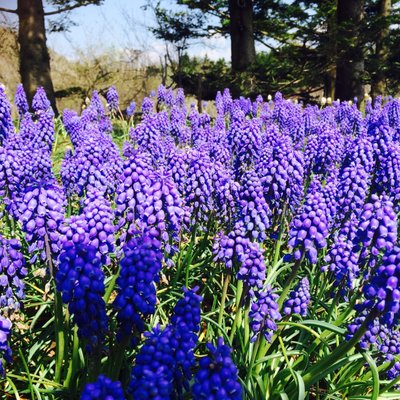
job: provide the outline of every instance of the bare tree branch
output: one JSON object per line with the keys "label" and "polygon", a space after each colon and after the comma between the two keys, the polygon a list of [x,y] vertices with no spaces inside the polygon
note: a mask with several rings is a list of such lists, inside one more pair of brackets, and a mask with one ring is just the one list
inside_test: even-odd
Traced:
{"label": "bare tree branch", "polygon": [[11,9],[7,9],[7,8],[0,7],[0,12],[4,12],[17,14],[19,12],[15,9],[16,10]]}
{"label": "bare tree branch", "polygon": [[52,11],[45,12],[44,15],[47,16],[56,15],[65,12],[73,10],[80,7],[91,5],[93,3],[82,3],[84,4],[79,3],[77,4],[71,5]]}

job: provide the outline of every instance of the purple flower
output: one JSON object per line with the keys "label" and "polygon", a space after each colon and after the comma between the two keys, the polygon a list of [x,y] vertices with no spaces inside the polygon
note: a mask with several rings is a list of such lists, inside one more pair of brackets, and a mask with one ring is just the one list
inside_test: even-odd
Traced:
{"label": "purple flower", "polygon": [[48,99],[46,95],[46,93],[43,87],[38,87],[33,98],[32,103],[32,109],[36,112],[49,110],[51,107],[50,101]]}
{"label": "purple flower", "polygon": [[329,249],[326,257],[325,258],[327,265],[322,268],[323,271],[331,271],[334,273],[335,285],[339,286],[343,281],[349,289],[354,289],[354,281],[359,275],[360,270],[359,259],[359,254],[355,251],[354,244],[354,238],[357,231],[358,220],[353,216],[351,219],[347,221],[335,236],[333,244]]}
{"label": "purple flower", "polygon": [[249,241],[242,243],[244,246],[244,250],[243,254],[240,254],[238,258],[239,264],[239,269],[237,275],[237,280],[243,280],[249,287],[256,288],[261,288],[265,279],[266,272],[266,268],[264,260],[263,253],[262,249],[258,243],[253,243]]}
{"label": "purple flower", "polygon": [[400,316],[400,248],[396,246],[383,257],[382,264],[375,269],[371,277],[370,282],[364,285],[363,290],[366,301],[358,308],[371,310],[374,309],[379,313],[379,318],[381,322],[386,324],[390,327],[398,323]]}
{"label": "purple flower", "polygon": [[228,142],[231,147],[234,160],[234,168],[236,176],[240,176],[245,169],[253,164],[258,158],[261,147],[261,136],[260,121],[256,120],[248,120],[244,119],[243,113],[238,110],[238,114],[232,122],[229,129],[228,136]]}
{"label": "purple flower", "polygon": [[10,338],[11,332],[11,328],[12,324],[10,320],[0,315],[0,373],[4,378],[5,372],[5,364],[13,362],[11,357],[12,353],[11,349],[8,343]]}
{"label": "purple flower", "polygon": [[386,154],[380,158],[380,162],[376,172],[374,181],[371,190],[377,194],[387,193],[388,195],[395,205],[397,210],[399,206],[400,198],[400,144],[395,142],[388,145],[388,150]]}
{"label": "purple flower", "polygon": [[285,204],[293,210],[297,208],[303,196],[303,187],[304,165],[303,154],[299,151],[294,150],[291,139],[285,135],[275,138],[270,148],[264,148],[262,156],[257,162],[256,169],[258,174],[265,189],[265,197],[271,209],[274,213],[280,215]]}
{"label": "purple flower", "polygon": [[315,264],[317,261],[318,250],[324,248],[327,244],[326,239],[328,235],[328,222],[326,201],[318,190],[317,192],[308,194],[304,203],[291,223],[290,228],[288,246],[294,251],[293,256],[295,260],[300,261],[305,255],[311,264]]}
{"label": "purple flower", "polygon": [[200,328],[200,309],[202,297],[196,294],[197,288],[190,290],[183,288],[184,293],[184,297],[179,300],[175,306],[171,320],[171,325],[175,331],[175,339],[176,343],[175,354],[176,363],[175,380],[175,385],[177,392],[181,394],[183,386],[187,391],[189,388],[189,383],[192,377],[191,369],[195,366],[194,352],[198,339],[197,335]]}
{"label": "purple flower", "polygon": [[[69,157],[67,162],[62,165],[61,175],[67,183],[66,191],[73,194],[72,189],[79,196],[83,196],[85,192],[92,188],[99,190],[105,193],[114,193],[119,182],[119,178],[122,171],[122,161],[118,149],[107,134],[101,132],[97,129],[93,129],[85,138],[76,149],[74,155]],[[75,175],[72,179],[71,173],[75,166]]]}
{"label": "purple flower", "polygon": [[110,86],[106,94],[106,97],[108,105],[110,112],[117,112],[119,107],[119,98],[118,93],[115,87],[116,86]]}
{"label": "purple flower", "polygon": [[343,138],[341,134],[327,124],[319,124],[319,125],[314,134],[316,136],[310,138],[305,150],[306,171],[311,171],[316,174],[325,174],[341,160],[343,153]]}
{"label": "purple flower", "polygon": [[190,153],[175,148],[169,155],[168,162],[168,170],[172,173],[172,178],[176,184],[180,194],[184,197],[186,187],[187,175],[188,168],[190,160]]}
{"label": "purple flower", "polygon": [[85,339],[87,344],[87,349],[90,353],[95,348],[104,345],[104,340],[108,325],[105,304],[103,297],[105,292],[104,281],[104,274],[101,268],[100,259],[96,256],[97,250],[95,247],[82,243],[77,244],[67,240],[63,245],[59,260],[59,268],[56,277],[57,290],[61,291],[63,302],[68,304],[69,311],[73,316],[73,320],[78,327],[78,336]]}
{"label": "purple flower", "polygon": [[[44,260],[52,255],[46,254],[50,251],[54,258],[60,252],[60,226],[64,219],[64,205],[65,201],[62,190],[57,186],[52,184],[38,183],[34,183],[25,189],[20,206],[20,220],[22,224],[22,229],[25,233],[25,238],[29,245],[29,252],[33,254],[35,250],[39,250],[40,256]],[[31,257],[34,261],[35,256]]]}
{"label": "purple flower", "polygon": [[263,187],[259,178],[254,170],[248,170],[241,177],[241,186],[239,190],[239,197],[238,199],[239,207],[238,217],[243,223],[244,228],[251,239],[254,240],[264,241],[266,238],[266,231],[270,224],[269,216],[271,215],[271,211],[264,197]]}
{"label": "purple flower", "polygon": [[89,244],[97,249],[97,257],[101,259],[102,264],[109,265],[110,261],[109,254],[114,251],[114,236],[115,228],[113,224],[114,214],[109,201],[105,198],[101,192],[93,190],[88,192],[87,197],[84,202],[84,206],[79,216],[73,216],[66,222],[66,226],[60,228],[65,237],[64,240],[70,240],[77,244],[84,243]]}
{"label": "purple flower", "polygon": [[156,298],[156,290],[155,283],[159,281],[159,273],[162,267],[162,253],[160,249],[160,244],[157,240],[147,236],[134,237],[123,247],[124,255],[120,263],[120,274],[117,280],[117,284],[119,288],[118,293],[114,301],[113,306],[117,311],[117,319],[119,323],[119,331],[118,335],[123,338],[131,335],[134,333],[139,334],[144,331],[144,324],[143,319],[155,312]]}
{"label": "purple flower", "polygon": [[17,85],[14,101],[14,102],[18,110],[18,112],[21,119],[29,110],[29,106],[24,88],[22,84],[21,83]]}
{"label": "purple flower", "polygon": [[154,105],[152,99],[148,97],[145,97],[143,100],[141,108],[142,110],[143,115],[146,115],[152,113],[154,109]]}
{"label": "purple flower", "polygon": [[271,341],[273,333],[277,330],[276,320],[277,321],[281,320],[281,315],[279,312],[279,307],[277,303],[278,296],[270,286],[268,286],[264,289],[259,291],[251,292],[252,297],[251,306],[249,313],[250,323],[250,327],[254,335],[251,340],[254,342],[259,334],[263,334],[267,341]]}
{"label": "purple flower", "polygon": [[135,361],[135,365],[132,370],[131,379],[129,386],[129,392],[135,400],[161,399],[170,400],[173,389],[173,379],[176,366],[176,361],[174,351],[174,329],[169,325],[162,331],[158,326],[154,328],[152,332],[145,333],[146,339],[137,356]]}
{"label": "purple flower", "polygon": [[117,220],[118,229],[125,228],[127,233],[131,234],[137,230],[136,222],[142,212],[142,206],[145,200],[145,192],[150,184],[149,177],[152,167],[146,154],[136,151],[129,159],[124,162],[123,167],[123,172],[121,178],[121,183],[118,185],[116,193],[116,208],[115,213]]}
{"label": "purple flower", "polygon": [[353,215],[358,217],[361,211],[368,194],[370,178],[363,165],[357,162],[353,162],[348,166],[344,167],[339,174],[337,201],[336,220],[339,226]]}
{"label": "purple flower", "polygon": [[21,252],[21,243],[16,239],[6,239],[0,235],[0,308],[3,315],[10,315],[15,311],[19,310],[20,306],[19,301],[25,297],[24,290],[25,286],[23,280],[27,273],[25,262],[25,260]]}
{"label": "purple flower", "polygon": [[14,133],[14,129],[11,116],[11,107],[5,93],[4,89],[0,84],[0,146],[7,140],[8,136]]}
{"label": "purple flower", "polygon": [[50,153],[51,151],[54,140],[55,133],[54,132],[54,126],[53,117],[54,115],[51,109],[45,111],[40,110],[37,112],[38,116],[38,120],[37,125],[36,134],[33,139],[33,145],[39,147],[46,147]]}
{"label": "purple flower", "polygon": [[393,209],[393,204],[386,195],[379,197],[376,195],[372,195],[368,203],[365,204],[360,215],[357,233],[353,241],[355,246],[355,251],[360,253],[360,264],[363,265],[366,261],[368,266],[373,267],[378,259],[379,254],[392,250],[397,240],[397,220],[396,215]]}
{"label": "purple flower", "polygon": [[231,348],[223,343],[223,339],[219,338],[216,348],[210,343],[206,345],[209,351],[209,356],[200,359],[199,364],[199,370],[196,375],[192,391],[194,400],[204,399],[211,400],[223,399],[228,400],[238,400],[242,399],[242,389],[238,379],[238,373],[237,368],[231,358]]}
{"label": "purple flower", "polygon": [[213,175],[214,169],[213,164],[209,157],[202,152],[193,151],[192,156],[190,160],[187,177],[186,194],[186,204],[190,209],[190,221],[191,225],[199,224],[202,226],[206,223],[213,208],[212,194],[213,192]]}
{"label": "purple flower", "polygon": [[172,178],[170,173],[164,168],[160,169],[149,174],[150,185],[144,191],[145,200],[142,205],[139,224],[142,230],[163,243],[166,253],[170,255],[174,254],[174,245],[178,240],[182,226],[184,214],[183,205],[183,201]]}
{"label": "purple flower", "polygon": [[239,193],[240,184],[233,179],[232,172],[216,161],[214,172],[214,194],[213,194],[217,220],[230,231],[237,219]]}
{"label": "purple flower", "polygon": [[103,375],[99,375],[95,382],[86,384],[81,394],[80,400],[125,400],[122,386],[119,381],[113,381],[109,378]]}
{"label": "purple flower", "polygon": [[132,101],[127,108],[126,111],[127,116],[129,117],[133,116],[134,112],[135,114],[136,107],[136,103],[133,101]]}
{"label": "purple flower", "polygon": [[287,315],[298,314],[304,317],[307,313],[308,306],[310,302],[310,287],[308,279],[306,277],[300,280],[298,286],[290,293],[288,301],[287,299],[283,306],[283,312]]}
{"label": "purple flower", "polygon": [[65,129],[69,135],[74,148],[77,148],[83,140],[85,136],[85,132],[82,127],[82,123],[80,118],[75,111],[67,109],[63,110],[63,116],[62,118]]}

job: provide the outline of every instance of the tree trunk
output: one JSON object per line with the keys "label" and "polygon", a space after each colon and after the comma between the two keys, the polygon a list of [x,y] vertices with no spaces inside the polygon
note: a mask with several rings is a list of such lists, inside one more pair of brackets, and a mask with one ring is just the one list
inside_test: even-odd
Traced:
{"label": "tree trunk", "polygon": [[50,70],[50,59],[48,49],[46,43],[46,37],[43,5],[42,0],[18,0],[18,6],[17,10],[19,19],[19,31],[18,38],[20,49],[20,69],[21,79],[27,94],[29,102],[31,102],[37,87],[41,86],[44,88],[53,108],[55,113],[57,113],[54,90]]}
{"label": "tree trunk", "polygon": [[389,31],[390,23],[388,17],[390,16],[391,8],[391,0],[379,0],[379,14],[378,16],[381,28],[377,35],[375,43],[376,47],[375,52],[375,58],[377,61],[377,66],[375,74],[372,76],[371,87],[371,96],[374,97],[384,94],[386,88],[385,75],[385,68],[388,57],[388,51],[386,41],[389,35]]}
{"label": "tree trunk", "polygon": [[229,0],[230,27],[231,49],[231,58],[232,70],[233,72],[244,71],[255,61],[256,52],[255,51],[255,44],[253,30],[253,5],[252,0]]}
{"label": "tree trunk", "polygon": [[326,39],[326,43],[323,49],[324,54],[326,58],[326,69],[324,75],[324,97],[334,99],[335,97],[336,62],[336,23],[337,25],[336,14],[337,0],[325,0],[321,2],[320,6],[325,15],[327,15],[326,24],[327,28]]}
{"label": "tree trunk", "polygon": [[364,99],[364,88],[362,80],[364,72],[364,61],[361,28],[361,24],[364,12],[364,0],[338,0],[337,13],[338,32],[337,37],[337,55],[336,74],[335,97],[341,100],[351,100],[357,96],[359,103]]}

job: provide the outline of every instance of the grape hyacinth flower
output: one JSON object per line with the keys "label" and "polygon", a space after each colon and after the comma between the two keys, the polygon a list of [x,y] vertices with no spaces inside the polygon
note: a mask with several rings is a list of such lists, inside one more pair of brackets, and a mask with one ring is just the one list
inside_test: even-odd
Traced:
{"label": "grape hyacinth flower", "polygon": [[14,102],[18,110],[18,112],[21,119],[29,110],[29,106],[24,88],[22,84],[21,83],[17,85],[14,101]]}
{"label": "grape hyacinth flower", "polygon": [[336,222],[338,226],[350,218],[353,213],[358,218],[368,194],[370,177],[362,164],[355,162],[346,167],[341,170],[339,175],[336,216]]}
{"label": "grape hyacinth flower", "polygon": [[253,243],[247,240],[244,247],[244,253],[239,256],[239,269],[237,275],[237,280],[243,280],[247,286],[254,288],[261,288],[266,274],[266,267],[264,262],[263,253],[262,249],[258,243]]}
{"label": "grape hyacinth flower", "polygon": [[[306,171],[311,171],[316,174],[324,174],[328,171],[340,161],[343,154],[343,139],[340,133],[335,129],[326,124],[323,124],[318,126],[316,133],[317,137],[316,142],[316,147],[312,159],[308,158],[311,161],[307,165]],[[305,153],[306,155],[308,151],[306,147]]]}
{"label": "grape hyacinth flower", "polygon": [[301,315],[303,317],[307,315],[307,309],[310,302],[310,286],[307,277],[301,279],[301,280],[296,288],[290,293],[288,301],[286,300],[283,306],[283,311],[286,315],[297,314]]}
{"label": "grape hyacinth flower", "polygon": [[143,231],[162,242],[166,253],[170,255],[174,254],[174,243],[178,241],[179,234],[182,227],[184,212],[183,207],[183,201],[172,178],[171,174],[165,169],[161,167],[159,170],[155,171],[149,175],[150,184],[145,190],[145,198],[140,215],[139,225]]}
{"label": "grape hyacinth flower", "polygon": [[321,268],[325,272],[329,270],[333,272],[335,281],[335,286],[339,286],[344,282],[347,288],[351,290],[354,289],[354,283],[360,272],[359,255],[355,250],[353,241],[357,231],[358,219],[353,215],[351,219],[347,221],[335,236],[333,244],[331,245],[325,258],[327,264]]}
{"label": "grape hyacinth flower", "polygon": [[86,133],[82,126],[82,122],[80,118],[74,110],[64,109],[62,118],[65,129],[69,135],[74,148],[77,148],[84,139]]}
{"label": "grape hyacinth flower", "polygon": [[[51,251],[54,257],[60,252],[60,226],[64,219],[64,198],[62,189],[51,183],[36,182],[27,187],[24,192],[20,206],[20,220],[22,224],[22,229],[26,234],[25,238],[29,245],[29,252],[32,253],[38,249],[43,260],[51,256],[46,252]],[[48,242],[48,247],[45,243]],[[35,256],[31,258],[34,260]]]}
{"label": "grape hyacinth flower", "polygon": [[12,353],[11,349],[8,344],[10,337],[12,324],[10,320],[0,315],[0,376],[5,376],[5,364],[13,362],[11,357]]}
{"label": "grape hyacinth flower", "polygon": [[0,145],[4,144],[10,134],[14,133],[14,129],[11,116],[11,107],[5,93],[4,89],[0,84]]}
{"label": "grape hyacinth flower", "polygon": [[38,116],[36,134],[32,141],[33,145],[39,147],[43,147],[47,149],[50,153],[54,142],[55,134],[54,129],[53,114],[51,110],[37,112]]}
{"label": "grape hyacinth flower", "polygon": [[69,311],[73,316],[73,321],[78,325],[78,336],[85,339],[87,344],[86,348],[90,353],[96,348],[103,345],[105,336],[108,326],[105,304],[103,297],[105,292],[104,279],[104,274],[101,268],[100,259],[96,256],[97,250],[95,247],[82,243],[77,244],[67,240],[63,245],[62,251],[59,258],[59,267],[56,277],[56,284],[57,288],[62,294],[62,298],[63,302],[68,304]]}
{"label": "grape hyacinth flower", "polygon": [[360,215],[358,229],[355,237],[353,241],[355,246],[355,251],[360,253],[360,264],[367,262],[368,267],[374,267],[377,261],[379,254],[386,252],[391,251],[397,241],[397,221],[396,214],[393,208],[393,204],[386,195],[380,197],[376,195],[372,195],[368,203],[365,204]]}
{"label": "grape hyacinth flower", "polygon": [[93,190],[88,192],[84,203],[84,207],[82,213],[82,217],[86,220],[89,239],[89,244],[97,249],[101,260],[104,265],[108,265],[110,263],[109,254],[114,251],[114,236],[115,228],[113,224],[114,214],[109,202],[101,192]]}
{"label": "grape hyacinth flower", "polygon": [[99,375],[95,382],[86,384],[81,394],[80,400],[125,400],[122,386],[119,381],[113,381],[109,378],[104,375]]}
{"label": "grape hyacinth flower", "polygon": [[195,377],[195,382],[193,386],[193,400],[205,399],[210,400],[238,400],[242,399],[242,389],[238,379],[238,373],[237,368],[231,358],[231,348],[223,343],[223,339],[219,337],[218,342],[216,347],[209,343],[207,347],[209,351],[209,356],[200,359],[199,364],[200,368]]}
{"label": "grape hyacinth flower", "polygon": [[250,327],[253,333],[252,341],[254,342],[257,338],[259,334],[263,334],[267,341],[271,341],[273,333],[277,330],[276,320],[277,321],[281,320],[281,315],[279,312],[279,307],[277,302],[278,296],[269,285],[262,290],[256,291],[251,291],[250,293],[252,297],[249,314],[250,322]]}
{"label": "grape hyacinth flower", "polygon": [[116,193],[116,208],[115,213],[117,220],[118,230],[124,227],[128,235],[133,234],[137,229],[136,222],[142,212],[142,206],[145,200],[145,192],[150,184],[149,176],[151,172],[152,168],[149,158],[145,153],[135,151],[129,159],[124,162],[123,167],[123,172],[121,178],[121,183],[118,185]]}
{"label": "grape hyacinth flower", "polygon": [[33,98],[32,103],[32,109],[36,112],[43,111],[47,111],[51,106],[50,102],[47,97],[46,93],[43,87],[38,87]]}
{"label": "grape hyacinth flower", "polygon": [[174,329],[169,325],[162,331],[159,326],[154,327],[153,332],[145,332],[146,339],[136,358],[135,365],[132,370],[131,379],[129,386],[129,392],[135,400],[161,399],[165,400],[169,400],[173,391],[173,379],[176,366],[176,360],[174,352]]}
{"label": "grape hyacinth flower", "polygon": [[304,161],[302,152],[294,150],[291,139],[285,135],[273,138],[274,142],[271,147],[263,148],[262,156],[257,162],[256,170],[265,189],[265,197],[271,209],[276,214],[281,214],[285,204],[289,206],[292,210],[296,209],[300,202],[303,195],[303,191]]}
{"label": "grape hyacinth flower", "polygon": [[395,142],[388,145],[388,153],[381,157],[380,163],[375,174],[375,178],[371,190],[377,194],[387,193],[388,195],[395,205],[397,210],[399,206],[400,200],[400,144]]}
{"label": "grape hyacinth flower", "polygon": [[209,215],[213,208],[212,196],[213,190],[213,165],[209,157],[202,152],[194,151],[189,164],[186,189],[186,197],[185,195],[186,204],[189,208],[191,217],[190,221],[191,225],[199,224],[202,225],[208,221]]}
{"label": "grape hyacinth flower", "polygon": [[235,269],[237,279],[244,281],[246,286],[252,288],[261,288],[264,280],[265,280],[266,268],[263,255],[263,251],[259,244],[255,242],[251,242],[245,235],[245,231],[242,224],[238,223],[230,233],[226,236],[221,236],[214,245],[213,254],[214,252],[214,261],[224,263],[229,270]]}
{"label": "grape hyacinth flower", "polygon": [[386,324],[391,327],[398,323],[400,316],[400,248],[396,246],[392,250],[387,252],[382,259],[382,264],[374,270],[369,283],[365,284],[363,288],[363,292],[366,299],[357,309],[362,310],[377,310],[380,322]]}
{"label": "grape hyacinth flower", "polygon": [[239,191],[240,187],[239,183],[235,181],[230,170],[228,170],[218,162],[215,164],[214,185],[215,188],[214,193],[214,203],[216,211],[216,215],[217,219],[221,225],[225,226],[228,231],[232,229],[237,218],[238,204],[237,200],[239,197]]}
{"label": "grape hyacinth flower", "polygon": [[[94,188],[106,193],[114,193],[119,182],[119,177],[122,171],[122,161],[117,148],[108,135],[101,132],[97,128],[87,134],[84,140],[76,149],[73,159],[69,161],[74,163],[76,170],[74,181],[72,185],[75,189],[78,196],[83,196],[85,192],[91,188]],[[68,162],[65,167],[68,168]],[[67,175],[63,171],[62,174]]]}
{"label": "grape hyacinth flower", "polygon": [[119,103],[119,98],[118,93],[115,87],[116,86],[111,86],[108,90],[106,94],[106,96],[108,107],[110,111],[110,112],[114,113],[118,111]]}
{"label": "grape hyacinth flower", "polygon": [[315,264],[317,260],[318,249],[324,248],[327,244],[326,239],[328,235],[328,230],[327,207],[324,199],[321,193],[318,191],[307,195],[305,202],[293,220],[290,227],[288,246],[293,250],[293,257],[296,261],[300,261],[303,257],[307,257],[311,264]]}
{"label": "grape hyacinth flower", "polygon": [[176,349],[175,350],[176,365],[175,378],[175,387],[180,394],[183,386],[187,391],[189,388],[189,382],[192,376],[191,370],[195,364],[194,352],[198,339],[197,334],[200,328],[200,309],[202,297],[196,294],[197,288],[190,290],[183,288],[184,293],[184,297],[178,301],[174,308],[173,314],[171,318],[171,325],[175,330]]}
{"label": "grape hyacinth flower", "polygon": [[154,104],[152,99],[148,97],[145,97],[143,100],[141,108],[143,116],[144,115],[146,115],[152,113],[154,109]]}
{"label": "grape hyacinth flower", "polygon": [[182,197],[185,195],[186,186],[187,178],[187,173],[190,154],[182,150],[174,149],[169,156],[168,164],[168,168],[172,175],[172,177],[177,186],[177,188]]}
{"label": "grape hyacinth flower", "polygon": [[21,252],[21,243],[16,239],[7,239],[0,235],[0,309],[2,315],[10,315],[15,311],[19,310],[20,306],[19,301],[25,297],[24,290],[25,286],[23,280],[27,273],[27,271],[24,258]]}
{"label": "grape hyacinth flower", "polygon": [[155,312],[156,298],[156,289],[155,285],[159,280],[159,273],[162,267],[162,253],[160,249],[160,243],[155,239],[148,236],[133,237],[123,248],[124,256],[120,263],[120,274],[116,282],[119,288],[118,293],[114,301],[113,305],[117,312],[117,319],[119,323],[119,336],[121,339],[128,337],[134,333],[140,333],[144,331],[144,325],[143,318],[147,317]]}
{"label": "grape hyacinth flower", "polygon": [[249,239],[245,237],[245,232],[243,228],[240,224],[237,224],[231,232],[227,235],[223,235],[217,238],[213,248],[214,258],[214,262],[223,262],[228,269],[232,269],[234,266],[238,265],[240,257],[242,257],[249,242]]}
{"label": "grape hyacinth flower", "polygon": [[243,222],[243,225],[250,239],[255,240],[264,241],[266,238],[266,231],[270,224],[269,217],[271,213],[270,209],[264,197],[263,187],[258,176],[254,170],[249,170],[242,175],[240,180],[241,184],[239,191],[239,206],[238,219]]}
{"label": "grape hyacinth flower", "polygon": [[126,114],[128,117],[132,117],[135,112],[136,108],[136,104],[133,100],[129,105],[126,110]]}

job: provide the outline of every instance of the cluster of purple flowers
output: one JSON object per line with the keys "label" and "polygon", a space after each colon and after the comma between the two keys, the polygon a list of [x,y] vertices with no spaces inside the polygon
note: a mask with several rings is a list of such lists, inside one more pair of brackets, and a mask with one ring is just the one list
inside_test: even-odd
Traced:
{"label": "cluster of purple flowers", "polygon": [[[57,285],[89,353],[114,343],[107,318],[113,318],[119,346],[144,334],[144,344],[134,351],[137,355],[131,375],[129,395],[138,399],[159,398],[238,399],[243,396],[230,348],[220,340],[217,346],[208,345],[209,354],[197,361],[194,355],[200,330],[202,297],[194,290],[184,289],[166,328],[146,326],[157,319],[157,285],[164,285],[176,270],[170,267],[159,283],[163,264],[173,268],[178,246],[186,247],[187,257],[179,260],[178,268],[190,259],[193,265],[183,265],[190,272],[210,257],[210,241],[214,240],[214,261],[225,265],[232,283],[244,284],[238,307],[250,306],[246,321],[254,339],[272,340],[282,315],[306,317],[311,300],[307,268],[302,263],[325,272],[328,285],[346,299],[358,300],[356,307],[358,314],[348,327],[349,338],[362,327],[366,330],[360,343],[361,347],[375,346],[383,359],[393,363],[389,376],[400,375],[399,353],[400,285],[400,251],[397,238],[397,213],[400,205],[400,101],[379,99],[368,105],[365,118],[353,103],[337,102],[325,107],[303,106],[284,99],[280,93],[266,103],[260,95],[255,101],[245,98],[233,99],[228,89],[216,96],[216,119],[193,105],[187,108],[183,91],[174,92],[162,85],[149,97],[144,98],[140,113],[130,120],[129,140],[124,144],[122,157],[112,138],[112,119],[119,110],[119,97],[114,85],[106,93],[108,112],[96,90],[80,115],[70,109],[63,112],[63,123],[74,147],[66,151],[60,173],[63,188],[59,187],[51,161],[55,137],[54,114],[43,88],[38,88],[30,108],[24,89],[19,85],[15,97],[20,123],[19,133],[13,127],[10,105],[0,86],[0,204],[7,230],[0,239],[0,373],[10,358],[11,314],[19,309],[27,271],[19,240],[7,238],[23,229],[32,265],[38,255],[48,262]],[[100,374],[97,381],[84,387],[81,399],[124,399],[122,385]],[[280,276],[279,264],[271,265],[277,280],[268,275],[270,262],[280,260],[283,251],[289,253],[284,260],[294,261],[294,273],[283,288],[289,269],[285,265]],[[119,263],[118,277],[109,284],[116,289],[105,296],[105,272],[115,273]],[[104,297],[113,297],[113,310],[107,315]],[[137,103],[131,102],[125,114],[132,117]],[[187,239],[191,233],[194,237],[189,246]],[[69,218],[64,218],[67,204]],[[279,286],[284,290],[279,300]]]}
{"label": "cluster of purple flowers", "polygon": [[38,182],[27,187],[21,201],[19,208],[19,219],[22,224],[22,228],[25,233],[25,238],[29,245],[29,251],[33,256],[34,260],[35,251],[38,250],[42,260],[51,258],[60,253],[60,227],[64,219],[64,205],[65,201],[62,190],[57,186],[52,184]]}
{"label": "cluster of purple flowers", "polygon": [[84,388],[81,394],[80,400],[125,400],[125,398],[122,387],[121,383],[118,381],[113,381],[109,378],[103,375],[100,375],[95,382],[87,384]]}
{"label": "cluster of purple flowers", "polygon": [[9,345],[9,343],[11,332],[12,323],[9,319],[2,316],[0,316],[0,375],[3,376],[5,375],[5,367],[6,363],[10,363],[12,360],[12,351]]}
{"label": "cluster of purple flowers", "polygon": [[304,203],[292,221],[289,233],[289,239],[288,246],[294,251],[293,256],[296,261],[300,261],[303,257],[307,257],[310,263],[315,264],[317,261],[318,250],[324,248],[327,244],[326,239],[329,233],[328,228],[327,208],[325,200],[320,192],[316,191],[315,193],[310,193],[307,197]]}
{"label": "cluster of purple flowers", "polygon": [[210,354],[200,360],[200,367],[195,377],[195,383],[193,387],[193,399],[204,399],[215,400],[219,399],[236,400],[242,399],[242,389],[238,379],[238,373],[237,368],[231,358],[231,348],[223,343],[222,338],[219,338],[218,343],[216,347],[211,344],[206,344]]}
{"label": "cluster of purple flowers", "polygon": [[161,269],[162,253],[160,249],[160,243],[155,239],[149,236],[134,237],[124,245],[124,256],[120,263],[120,274],[117,280],[117,284],[119,288],[118,294],[114,301],[113,305],[117,312],[117,319],[120,325],[120,337],[128,337],[135,332],[136,334],[144,331],[144,325],[143,318],[154,313],[156,302],[156,290],[155,283],[159,281],[159,273]]}
{"label": "cluster of purple flowers", "polygon": [[20,305],[19,301],[25,297],[24,292],[24,288],[25,286],[23,280],[27,274],[27,270],[24,257],[21,252],[21,243],[16,239],[6,239],[0,235],[0,310],[3,315],[9,315],[20,309]]}
{"label": "cluster of purple flowers", "polygon": [[56,277],[57,290],[61,292],[63,302],[68,304],[69,312],[73,315],[73,319],[78,327],[78,335],[86,341],[86,347],[89,352],[104,345],[104,340],[108,327],[108,319],[106,313],[105,303],[103,297],[105,292],[104,281],[104,274],[101,268],[100,260],[97,256],[97,249],[93,246],[82,243],[76,243],[69,241],[64,242],[62,251],[59,258],[59,267]]}
{"label": "cluster of purple flowers", "polygon": [[277,321],[281,320],[281,315],[279,311],[279,307],[277,302],[279,295],[275,293],[273,289],[269,286],[268,286],[262,290],[256,291],[252,293],[251,307],[249,313],[250,323],[250,327],[253,333],[252,341],[256,340],[259,334],[263,334],[267,341],[271,341],[273,333],[277,330],[276,320]]}
{"label": "cluster of purple flowers", "polygon": [[308,279],[306,278],[302,278],[297,287],[289,294],[290,299],[286,300],[283,306],[283,312],[287,315],[294,314],[298,314],[302,316],[306,316],[309,303],[310,303],[310,287]]}
{"label": "cluster of purple flowers", "polygon": [[170,323],[162,330],[158,325],[150,332],[145,333],[146,339],[144,344],[137,356],[135,365],[132,370],[132,378],[129,387],[129,391],[135,399],[146,399],[150,398],[169,399],[173,398],[173,393],[180,395],[184,390],[188,391],[192,374],[191,369],[194,363],[194,357],[193,352],[197,342],[197,333],[199,329],[201,296],[196,294],[196,289],[190,290],[184,288],[184,297],[176,303]]}

